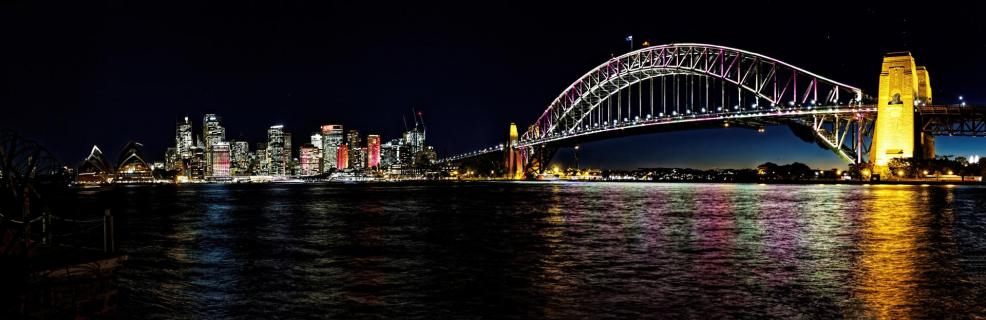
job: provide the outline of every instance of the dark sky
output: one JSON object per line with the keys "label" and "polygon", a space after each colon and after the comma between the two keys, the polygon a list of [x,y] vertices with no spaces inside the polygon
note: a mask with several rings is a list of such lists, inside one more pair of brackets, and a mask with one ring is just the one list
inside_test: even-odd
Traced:
{"label": "dark sky", "polygon": [[[160,158],[165,148],[174,143],[174,123],[180,117],[190,115],[199,131],[203,112],[219,113],[231,139],[242,136],[254,143],[265,138],[267,126],[283,123],[299,144],[322,123],[339,123],[394,139],[403,128],[402,119],[413,108],[423,111],[430,140],[442,156],[500,143],[511,120],[523,125],[533,122],[564,87],[614,54],[627,51],[626,34],[653,43],[696,42],[726,45],[761,53],[870,92],[875,91],[883,53],[909,49],[930,71],[936,103],[953,103],[962,94],[969,102],[985,102],[986,41],[981,4],[938,1],[919,7],[886,9],[878,3],[811,1],[732,1],[718,4],[696,1],[649,1],[643,4],[602,1],[593,6],[562,3],[460,1],[456,3],[284,1],[250,4],[243,2],[117,1],[19,1],[0,4],[0,125],[41,141],[66,163],[78,163],[96,143],[113,158],[128,139],[143,142],[150,158]],[[845,166],[832,153],[798,140],[784,127],[770,127],[765,135],[742,129],[707,130],[641,136],[590,144],[580,154],[584,165],[611,167],[666,166],[721,167],[750,167],[765,161],[800,161],[823,167]],[[986,139],[939,139],[940,154],[986,154]]]}

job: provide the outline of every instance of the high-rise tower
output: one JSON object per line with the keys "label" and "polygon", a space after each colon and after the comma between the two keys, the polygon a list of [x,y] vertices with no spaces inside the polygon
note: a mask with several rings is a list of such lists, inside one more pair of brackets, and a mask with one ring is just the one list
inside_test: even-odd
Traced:
{"label": "high-rise tower", "polygon": [[268,173],[269,175],[278,176],[282,176],[286,174],[285,151],[285,140],[283,128],[283,125],[274,125],[269,128],[268,133],[268,140],[266,148],[267,158],[269,162]]}
{"label": "high-rise tower", "polygon": [[187,116],[177,125],[176,132],[176,147],[179,159],[188,162],[192,157],[192,153],[191,149],[193,145],[192,124]]}
{"label": "high-rise tower", "polygon": [[[213,145],[225,141],[225,129],[220,125],[219,118],[214,114],[206,114],[203,118],[203,130],[202,134],[204,143],[203,147],[205,154],[205,163],[210,164],[212,163],[212,151]],[[207,165],[205,169],[205,175],[210,176],[213,174],[211,165]]]}
{"label": "high-rise tower", "polygon": [[335,124],[329,124],[321,126],[321,135],[322,167],[323,172],[327,172],[333,168],[338,168],[337,164],[338,146],[343,143],[343,126]]}
{"label": "high-rise tower", "polygon": [[378,168],[380,165],[381,156],[380,149],[380,136],[372,134],[367,136],[367,148],[368,162],[367,166],[370,168]]}

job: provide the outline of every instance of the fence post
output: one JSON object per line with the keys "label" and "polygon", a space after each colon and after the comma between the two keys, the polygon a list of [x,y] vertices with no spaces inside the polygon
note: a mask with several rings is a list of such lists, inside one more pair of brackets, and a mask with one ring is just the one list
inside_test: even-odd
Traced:
{"label": "fence post", "polygon": [[49,224],[50,222],[50,217],[47,210],[46,209],[43,213],[42,218],[42,244],[47,245],[51,242],[49,240],[50,234]]}
{"label": "fence post", "polygon": [[110,253],[115,251],[114,235],[113,224],[113,217],[110,209],[105,209],[103,218],[104,222],[103,226],[104,246],[104,252]]}
{"label": "fence post", "polygon": [[[115,236],[114,217],[110,214],[108,215],[109,219],[109,223],[110,245],[110,252],[113,253],[115,252]],[[107,213],[110,213],[110,209],[107,209]]]}

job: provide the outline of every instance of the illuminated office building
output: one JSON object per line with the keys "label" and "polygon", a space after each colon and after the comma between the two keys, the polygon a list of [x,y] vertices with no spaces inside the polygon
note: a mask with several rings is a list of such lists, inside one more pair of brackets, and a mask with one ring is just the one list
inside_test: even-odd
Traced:
{"label": "illuminated office building", "polygon": [[[211,164],[212,147],[216,144],[225,141],[225,129],[220,125],[219,118],[214,114],[206,114],[203,118],[203,139],[204,144],[203,146],[206,158],[205,159],[207,164]],[[212,165],[207,165],[205,173],[208,177],[212,175]]]}
{"label": "illuminated office building", "polygon": [[206,165],[205,158],[205,150],[197,144],[191,148],[191,159],[189,159],[189,163],[188,168],[186,175],[189,179],[194,180],[205,180],[205,169]]}
{"label": "illuminated office building", "polygon": [[400,145],[400,139],[394,139],[381,145],[380,150],[380,168],[388,168],[394,165],[398,164]]}
{"label": "illuminated office building", "polygon": [[336,158],[337,162],[335,168],[341,170],[348,168],[349,161],[348,157],[348,153],[349,147],[345,144],[340,144],[337,148],[337,153]]}
{"label": "illuminated office building", "polygon": [[426,132],[420,112],[415,115],[415,123],[413,128],[403,133],[396,151],[396,163],[402,166],[419,166],[424,164],[416,160],[421,158],[417,156],[426,150],[425,140]]}
{"label": "illuminated office building", "polygon": [[311,134],[310,139],[310,144],[320,150],[322,149],[322,136],[321,132],[315,132]]}
{"label": "illuminated office building", "polygon": [[230,143],[231,152],[230,150],[230,175],[248,175],[250,167],[250,158],[249,143],[246,141],[234,141]]}
{"label": "illuminated office building", "polygon": [[379,168],[380,164],[380,136],[371,134],[367,136],[367,144],[366,151],[368,159],[368,164],[366,165],[370,168]]}
{"label": "illuminated office building", "polygon": [[367,148],[363,147],[359,147],[355,148],[350,147],[349,160],[350,168],[356,170],[361,170],[367,168]]}
{"label": "illuminated office building", "polygon": [[229,143],[225,142],[216,142],[211,149],[211,154],[209,158],[211,162],[210,167],[211,177],[218,178],[225,178],[230,177],[231,173],[230,164],[231,166],[231,148]]}
{"label": "illuminated office building", "polygon": [[181,168],[182,162],[180,158],[176,147],[168,147],[165,153],[165,157],[164,170],[169,171],[177,171]]}
{"label": "illuminated office building", "polygon": [[299,175],[301,171],[300,160],[297,158],[292,158],[288,166],[287,173],[288,175],[295,176]]}
{"label": "illuminated office building", "polygon": [[423,118],[422,120],[420,111],[415,118],[415,124],[413,128],[405,132],[403,136],[403,143],[408,149],[408,154],[415,154],[425,149],[425,142],[426,130],[423,123]]}
{"label": "illuminated office building", "polygon": [[191,149],[193,145],[193,141],[192,124],[186,115],[182,121],[178,123],[176,130],[176,146],[178,154],[180,160],[185,161],[189,160],[192,156]]}
{"label": "illuminated office building", "polygon": [[359,150],[361,143],[360,135],[358,130],[354,129],[350,129],[346,135],[346,141],[349,148],[348,153],[348,168],[355,169],[362,169],[361,158],[359,154]]}
{"label": "illuminated office building", "polygon": [[299,174],[305,176],[316,175],[320,174],[321,160],[321,150],[312,144],[306,144],[301,146],[299,150],[300,168]]}
{"label": "illuminated office building", "polygon": [[293,155],[292,138],[292,134],[287,132],[283,133],[284,144],[284,148],[283,155],[285,167],[285,174],[293,174],[293,162],[294,158]]}
{"label": "illuminated office building", "polygon": [[339,145],[343,144],[343,126],[335,124],[322,125],[320,134],[322,138],[321,145],[323,166],[322,167],[323,172],[327,172],[334,168],[338,168],[338,163],[337,158]]}
{"label": "illuminated office building", "polygon": [[359,147],[361,140],[359,135],[359,131],[355,129],[351,129],[347,132],[346,137],[346,142],[350,149],[354,148]]}
{"label": "illuminated office building", "polygon": [[285,143],[285,137],[283,129],[283,125],[274,125],[269,128],[268,133],[268,138],[266,152],[269,163],[268,172],[269,175],[278,176],[286,175],[288,154],[286,156]]}
{"label": "illuminated office building", "polygon": [[252,173],[255,175],[269,175],[270,169],[270,160],[269,155],[267,149],[267,143],[257,143],[255,154],[255,160],[254,169]]}

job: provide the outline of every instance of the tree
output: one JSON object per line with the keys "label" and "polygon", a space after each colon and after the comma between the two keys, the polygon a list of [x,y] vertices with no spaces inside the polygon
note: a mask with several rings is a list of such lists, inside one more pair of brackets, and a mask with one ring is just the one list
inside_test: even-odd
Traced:
{"label": "tree", "polygon": [[957,157],[953,160],[956,162],[960,165],[964,166],[968,166],[969,164],[969,162],[967,158],[963,156],[958,156],[960,157]]}
{"label": "tree", "polygon": [[767,162],[767,163],[762,164],[757,167],[758,170],[761,175],[772,175],[776,172],[778,168],[777,164],[771,162]]}
{"label": "tree", "polygon": [[873,163],[859,163],[857,164],[851,164],[849,167],[849,172],[850,176],[854,179],[863,180],[870,180],[873,170]]}
{"label": "tree", "polygon": [[813,171],[808,165],[799,162],[795,162],[784,166],[790,179],[802,179],[807,178],[811,176]]}
{"label": "tree", "polygon": [[907,175],[912,167],[910,159],[898,158],[893,158],[888,164],[888,166],[891,171],[891,175],[894,176],[901,177]]}

